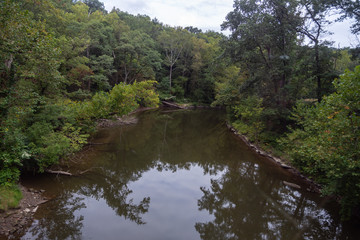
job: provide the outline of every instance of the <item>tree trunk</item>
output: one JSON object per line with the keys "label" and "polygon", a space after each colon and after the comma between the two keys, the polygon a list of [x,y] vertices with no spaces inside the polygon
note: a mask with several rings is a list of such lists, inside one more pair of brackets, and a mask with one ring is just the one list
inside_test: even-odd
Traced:
{"label": "tree trunk", "polygon": [[171,94],[172,80],[172,76],[173,64],[170,65],[169,78],[170,87],[169,90]]}
{"label": "tree trunk", "polygon": [[320,72],[320,65],[319,50],[318,41],[316,41],[315,44],[315,58],[316,70],[317,88],[317,96],[318,102],[321,102],[322,98],[322,88]]}

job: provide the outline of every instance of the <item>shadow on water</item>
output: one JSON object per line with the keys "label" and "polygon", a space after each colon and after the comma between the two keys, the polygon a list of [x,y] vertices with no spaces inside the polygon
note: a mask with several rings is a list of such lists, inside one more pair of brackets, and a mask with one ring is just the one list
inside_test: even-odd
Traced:
{"label": "shadow on water", "polygon": [[157,110],[140,113],[137,125],[121,126],[100,130],[91,142],[102,143],[91,147],[91,151],[79,153],[83,162],[77,164],[87,173],[74,177],[44,175],[24,180],[24,184],[32,188],[45,189],[48,197],[53,199],[41,206],[36,214],[34,223],[22,239],[356,239],[359,233],[357,221],[341,223],[338,214],[338,206],[315,194],[300,190],[295,190],[283,185],[282,181],[299,181],[281,169],[257,156],[245,145],[228,131],[224,123],[224,112],[212,110],[168,112]]}

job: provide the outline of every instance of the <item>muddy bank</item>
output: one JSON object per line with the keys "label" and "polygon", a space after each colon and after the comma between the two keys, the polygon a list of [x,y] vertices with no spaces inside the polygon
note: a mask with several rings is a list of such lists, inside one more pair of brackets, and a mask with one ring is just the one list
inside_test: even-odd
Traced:
{"label": "muddy bank", "polygon": [[20,202],[18,208],[14,209],[10,209],[5,212],[0,212],[0,239],[16,239],[23,234],[26,230],[31,224],[33,220],[33,216],[37,210],[38,206],[48,201],[48,199],[43,196],[44,190],[40,190],[28,189],[20,185],[21,190],[24,198]]}
{"label": "muddy bank", "polygon": [[[288,162],[280,158],[275,157],[271,154],[265,151],[258,146],[252,143],[251,142],[246,136],[239,134],[235,128],[231,126],[227,121],[226,125],[229,130],[238,137],[251,148],[258,154],[268,159],[282,168],[294,175],[302,179],[308,186],[306,190],[310,192],[313,192],[320,193],[321,186],[305,176]],[[298,185],[292,183],[284,182],[284,185],[287,185],[292,187],[297,186],[294,188],[298,188]]]}

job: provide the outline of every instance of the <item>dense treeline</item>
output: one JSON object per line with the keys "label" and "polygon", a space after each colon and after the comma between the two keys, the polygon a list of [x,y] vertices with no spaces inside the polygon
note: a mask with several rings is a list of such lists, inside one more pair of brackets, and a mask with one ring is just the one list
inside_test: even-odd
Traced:
{"label": "dense treeline", "polygon": [[306,174],[322,184],[324,194],[338,196],[342,205],[342,214],[344,218],[351,216],[351,211],[359,207],[360,197],[360,170],[359,151],[360,103],[359,68],[354,67],[359,64],[358,48],[348,49],[334,49],[326,39],[326,27],[329,23],[327,16],[335,11],[340,12],[340,20],[350,16],[356,20],[352,27],[353,34],[359,32],[359,13],[360,7],[358,1],[327,1],[317,0],[313,1],[303,0],[299,1],[287,0],[234,0],[234,10],[226,16],[226,20],[222,25],[223,29],[229,29],[231,33],[224,46],[233,63],[237,64],[239,70],[238,79],[228,79],[219,86],[214,104],[223,104],[228,106],[234,127],[254,141],[259,142],[265,148],[279,154],[286,154],[294,164]]}
{"label": "dense treeline", "polygon": [[0,132],[1,139],[0,152],[0,184],[11,185],[18,180],[21,170],[44,170],[68,155],[79,150],[87,141],[88,136],[93,130],[96,119],[109,117],[114,114],[125,115],[140,106],[153,107],[159,104],[159,93],[161,98],[169,98],[184,102],[189,101],[209,104],[214,100],[216,79],[226,76],[227,63],[221,57],[224,51],[219,45],[225,36],[214,32],[204,33],[195,27],[176,28],[165,25],[156,20],[142,15],[134,16],[114,8],[109,14],[104,8],[104,4],[97,0],[74,1],[70,0],[5,0],[0,2],[0,74],[1,78],[0,107],[1,111]]}
{"label": "dense treeline", "polygon": [[[61,158],[79,150],[87,141],[89,134],[93,131],[95,120],[115,114],[122,115],[131,112],[139,106],[153,107],[158,105],[159,99],[154,90],[154,74],[150,60],[137,59],[128,62],[139,64],[138,78],[133,80],[133,85],[126,85],[124,81],[115,81],[111,79],[114,74],[121,71],[121,65],[126,60],[118,60],[123,55],[118,55],[119,48],[127,44],[119,44],[123,35],[132,33],[129,28],[120,18],[116,11],[111,14],[106,14],[102,4],[94,5],[98,1],[88,1],[89,6],[81,2],[77,3],[70,1],[20,1],[6,0],[0,2],[0,58],[1,63],[0,71],[1,79],[0,106],[1,110],[0,133],[1,137],[0,154],[0,181],[2,185],[10,185],[17,181],[21,170],[43,170],[55,163]],[[154,44],[145,33],[133,31],[142,38],[140,44]],[[142,50],[147,49],[141,45]]]}
{"label": "dense treeline", "polygon": [[17,181],[21,170],[34,169],[42,171],[66,156],[79,150],[93,130],[95,119],[126,114],[140,106],[157,106],[159,99],[171,99],[181,103],[209,104],[227,107],[231,123],[243,134],[268,149],[285,153],[300,169],[323,185],[325,194],[340,196],[345,218],[360,203],[359,151],[359,69],[355,68],[359,63],[359,48],[335,49],[324,38],[328,23],[327,15],[336,9],[340,14],[340,19],[349,18],[356,19],[351,29],[355,35],[359,32],[359,7],[357,1],[289,0],[234,0],[234,10],[228,14],[222,28],[231,31],[230,37],[211,31],[203,32],[195,27],[171,27],[144,15],[134,16],[115,8],[107,12],[100,0],[2,0],[0,4],[0,160],[0,184],[10,185]]}

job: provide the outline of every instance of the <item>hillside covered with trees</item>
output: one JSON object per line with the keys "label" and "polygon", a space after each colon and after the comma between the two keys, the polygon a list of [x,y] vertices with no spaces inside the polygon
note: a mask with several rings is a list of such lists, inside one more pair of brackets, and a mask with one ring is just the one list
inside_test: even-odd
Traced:
{"label": "hillside covered with trees", "polygon": [[360,30],[358,1],[288,0],[234,0],[234,9],[227,15],[222,28],[231,32],[230,36],[211,31],[204,32],[194,26],[184,27],[171,27],[145,15],[135,16],[116,8],[108,13],[99,0],[1,0],[0,7],[0,182],[3,187],[13,186],[17,182],[22,171],[43,171],[63,158],[81,149],[94,129],[96,120],[114,115],[124,115],[140,107],[157,107],[160,100],[171,99],[180,103],[189,103],[224,107],[228,110],[229,119],[237,130],[269,151],[289,158],[295,166],[323,185],[323,194],[339,196],[344,218],[349,217],[360,201],[360,164],[359,160],[360,96],[360,51],[358,47],[338,49],[322,38],[329,23],[326,17],[333,11],[340,13],[340,19],[353,18],[352,32],[357,35]]}

